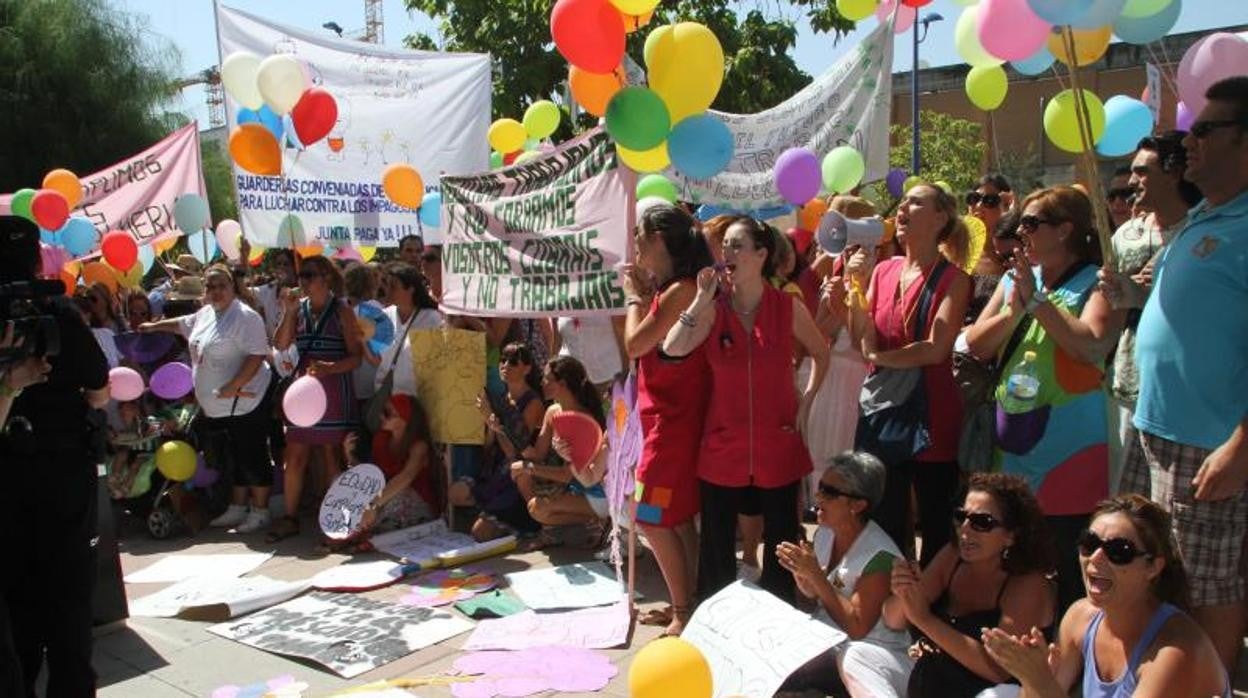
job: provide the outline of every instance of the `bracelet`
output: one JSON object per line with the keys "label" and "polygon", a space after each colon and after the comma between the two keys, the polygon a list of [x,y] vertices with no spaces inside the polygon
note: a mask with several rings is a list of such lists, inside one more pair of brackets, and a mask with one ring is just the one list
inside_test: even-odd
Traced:
{"label": "bracelet", "polygon": [[680,313],[679,318],[679,323],[689,328],[695,328],[697,324],[697,319],[690,313],[686,311]]}
{"label": "bracelet", "polygon": [[628,307],[636,306],[639,307],[643,307],[647,304],[641,297],[637,296],[630,296],[626,298],[625,305]]}

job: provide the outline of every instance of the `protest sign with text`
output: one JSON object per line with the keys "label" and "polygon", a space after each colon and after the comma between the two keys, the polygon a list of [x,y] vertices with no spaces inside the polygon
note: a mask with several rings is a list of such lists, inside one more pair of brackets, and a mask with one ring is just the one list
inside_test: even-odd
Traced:
{"label": "protest sign with text", "polygon": [[448,312],[482,316],[544,317],[622,314],[626,300],[619,284],[619,266],[630,259],[636,175],[619,163],[614,148],[604,131],[597,129],[542,156],[502,170],[461,177],[443,177],[443,309]]}

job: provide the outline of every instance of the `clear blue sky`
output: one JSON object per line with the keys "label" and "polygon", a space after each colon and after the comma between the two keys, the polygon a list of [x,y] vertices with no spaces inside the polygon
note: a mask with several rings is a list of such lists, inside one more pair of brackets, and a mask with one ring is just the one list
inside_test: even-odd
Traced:
{"label": "clear blue sky", "polygon": [[[119,7],[148,17],[149,41],[163,36],[180,50],[182,70],[189,75],[219,62],[217,51],[211,0],[115,0]],[[348,34],[363,27],[363,0],[232,0],[225,3],[284,24],[318,31],[324,22],[336,21]],[[859,23],[859,29],[835,43],[829,35],[812,33],[800,10],[782,0],[745,0],[738,4],[744,9],[763,7],[774,13],[779,6],[800,27],[795,56],[798,65],[812,75],[818,74],[876,26],[876,19],[869,18]],[[1248,24],[1248,0],[1174,0],[1184,2],[1174,33]],[[945,21],[933,24],[928,38],[921,47],[921,60],[937,66],[961,62],[953,45],[954,23],[962,8],[950,0],[935,0],[921,11],[925,14],[933,11],[943,16]],[[399,47],[407,34],[422,30],[436,36],[434,24],[426,16],[408,13],[402,0],[384,0],[385,44]],[[192,87],[183,92],[182,109],[206,126],[207,115],[202,88]],[[910,66],[910,34],[905,34],[898,43],[894,70],[908,70]]]}

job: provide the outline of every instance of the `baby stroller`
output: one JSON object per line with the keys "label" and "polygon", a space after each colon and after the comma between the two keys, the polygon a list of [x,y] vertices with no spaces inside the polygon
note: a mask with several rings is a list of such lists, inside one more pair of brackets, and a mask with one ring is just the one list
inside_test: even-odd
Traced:
{"label": "baby stroller", "polygon": [[109,475],[110,492],[115,500],[120,500],[122,507],[132,515],[145,521],[148,533],[154,538],[162,540],[191,529],[186,519],[188,511],[201,509],[195,501],[195,495],[187,490],[193,483],[170,481],[156,468],[156,449],[165,442],[181,440],[196,448],[197,440],[190,426],[199,408],[192,404],[171,405],[142,421],[139,428],[122,432],[113,436],[112,444],[120,453],[129,453],[129,459],[121,464],[115,461]]}

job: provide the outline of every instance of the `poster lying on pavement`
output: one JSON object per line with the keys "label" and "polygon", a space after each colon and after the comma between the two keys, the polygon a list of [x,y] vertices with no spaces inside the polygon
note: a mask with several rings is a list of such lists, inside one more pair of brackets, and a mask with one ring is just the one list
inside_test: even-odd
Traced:
{"label": "poster lying on pavement", "polygon": [[237,620],[207,628],[212,633],[268,652],[307,659],[324,666],[343,678],[351,678],[472,629],[472,622],[442,610],[386,603],[355,595],[316,592]]}

